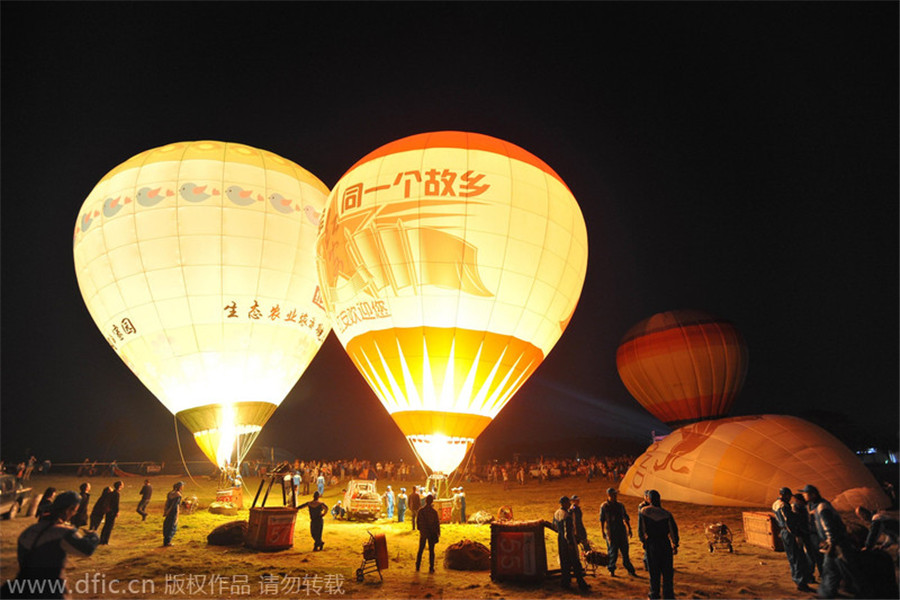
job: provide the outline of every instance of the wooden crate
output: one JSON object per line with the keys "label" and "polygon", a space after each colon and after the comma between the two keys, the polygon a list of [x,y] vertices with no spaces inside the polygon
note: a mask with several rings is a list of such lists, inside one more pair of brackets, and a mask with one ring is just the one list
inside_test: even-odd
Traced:
{"label": "wooden crate", "polygon": [[775,551],[783,552],[784,549],[780,534],[780,528],[772,513],[759,511],[761,512],[743,512],[743,528],[745,541],[749,544],[769,549]]}

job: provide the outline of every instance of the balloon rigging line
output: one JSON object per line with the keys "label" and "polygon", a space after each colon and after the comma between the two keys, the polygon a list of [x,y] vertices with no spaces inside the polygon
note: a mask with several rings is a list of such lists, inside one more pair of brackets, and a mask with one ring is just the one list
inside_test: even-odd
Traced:
{"label": "balloon rigging line", "polygon": [[179,451],[184,469],[191,481],[194,485],[199,487],[199,485],[193,478],[191,474],[184,458],[182,449],[180,441],[180,437],[178,431],[178,423],[176,415],[173,412],[173,422],[174,422],[176,438]]}

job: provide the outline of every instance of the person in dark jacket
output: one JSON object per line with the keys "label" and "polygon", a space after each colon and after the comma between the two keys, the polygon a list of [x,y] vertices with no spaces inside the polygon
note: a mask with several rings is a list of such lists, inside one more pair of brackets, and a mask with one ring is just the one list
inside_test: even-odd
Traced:
{"label": "person in dark jacket", "polygon": [[417,526],[416,522],[418,513],[421,508],[421,498],[418,490],[418,486],[413,486],[412,491],[408,497],[408,508],[411,516],[412,530],[416,530]]}
{"label": "person in dark jacket", "polygon": [[75,515],[71,518],[70,523],[76,527],[82,527],[88,524],[88,508],[90,497],[90,491],[91,487],[89,482],[85,482],[80,485],[79,491],[80,497],[80,502],[77,508]]}
{"label": "person in dark jacket", "polygon": [[90,531],[96,531],[99,527],[103,520],[107,511],[109,504],[109,497],[113,490],[112,485],[103,489],[99,498],[95,503],[90,515],[89,528]]}
{"label": "person in dark jacket", "polygon": [[[646,554],[650,583],[648,598],[652,600],[661,598],[674,599],[674,570],[673,557],[677,552],[679,541],[678,529],[673,515],[666,510],[661,508],[661,498],[659,492],[655,490],[651,490],[646,493],[650,504],[641,509],[639,515],[639,538],[643,544]],[[662,579],[662,597],[660,593],[660,579]]]}
{"label": "person in dark jacket", "polygon": [[[67,523],[76,513],[81,499],[76,492],[68,491],[58,495],[51,505],[47,518],[25,529],[19,537],[17,547],[19,571],[14,581],[8,581],[0,591],[0,597],[7,598],[19,596],[33,598],[66,598],[66,588],[65,567],[67,555],[91,556],[99,542],[95,533],[89,532],[84,534]],[[44,593],[34,594],[32,590],[40,586]]]}
{"label": "person in dark jacket", "polygon": [[104,523],[100,535],[100,545],[107,545],[117,517],[119,512],[120,496],[120,491],[124,485],[122,481],[117,481],[113,484],[113,488],[107,496],[107,505],[104,517]]}
{"label": "person in dark jacket", "polygon": [[798,516],[797,526],[798,534],[798,546],[802,547],[808,562],[812,567],[810,572],[809,583],[815,583],[814,572],[817,568],[820,578],[822,574],[823,556],[819,551],[818,538],[814,530],[815,525],[803,495],[799,493],[795,493],[792,497],[791,502],[792,511]]}
{"label": "person in dark jacket", "polygon": [[36,516],[39,521],[49,517],[51,507],[56,495],[56,488],[52,487],[47,487],[38,504],[36,512]]}
{"label": "person in dark jacket", "polygon": [[558,549],[561,571],[561,584],[564,589],[571,588],[571,579],[574,574],[580,591],[586,592],[590,589],[584,578],[584,571],[580,561],[577,548],[580,541],[578,535],[573,514],[571,510],[571,501],[569,497],[564,496],[559,499],[560,507],[554,514],[552,529],[557,532],[558,540]]}
{"label": "person in dark jacket", "polygon": [[841,581],[843,580],[847,589],[857,597],[868,598],[872,597],[868,593],[868,583],[861,575],[858,563],[857,551],[853,546],[841,517],[828,501],[824,500],[815,486],[808,484],[799,491],[804,494],[810,513],[813,517],[824,556],[821,581],[817,591],[819,598],[836,598]]}
{"label": "person in dark jacket", "polygon": [[184,486],[183,482],[179,481],[174,484],[172,489],[167,495],[166,502],[164,508],[163,537],[163,546],[171,546],[173,538],[177,530],[178,517],[183,496],[182,491]]}
{"label": "person in dark jacket", "polygon": [[152,488],[149,479],[145,479],[142,487],[139,492],[141,498],[138,503],[136,512],[142,516],[142,521],[145,521],[148,515],[146,510],[152,496]]}
{"label": "person in dark jacket", "polygon": [[318,491],[313,493],[313,500],[302,504],[298,508],[308,508],[310,517],[310,533],[314,541],[314,546],[313,551],[321,551],[324,547],[324,542],[322,538],[324,522],[324,517],[328,512],[328,506],[319,500],[320,495]]}
{"label": "person in dark jacket", "polygon": [[628,538],[632,537],[632,530],[625,506],[617,500],[617,489],[610,487],[607,491],[607,501],[601,505],[599,518],[604,538],[607,542],[608,556],[607,567],[611,576],[615,576],[616,563],[620,552],[622,557],[622,564],[631,576],[636,576],[636,571],[630,560]]}
{"label": "person in dark jacket", "polygon": [[809,586],[813,579],[814,564],[811,564],[802,549],[802,543],[797,543],[800,535],[800,519],[794,512],[790,503],[792,496],[791,488],[783,487],[779,491],[779,496],[772,505],[772,510],[780,528],[780,533],[786,557],[789,563],[792,580],[800,591],[813,591]]}
{"label": "person in dark jacket", "polygon": [[420,570],[421,563],[424,550],[427,542],[429,552],[429,573],[434,573],[435,569],[435,545],[439,542],[440,534],[440,521],[437,513],[433,506],[434,497],[430,494],[425,497],[425,505],[419,509],[415,518],[416,526],[419,532],[419,544],[415,567],[416,571]]}
{"label": "person in dark jacket", "polygon": [[587,533],[583,521],[583,513],[580,504],[580,497],[574,494],[571,498],[571,510],[573,517],[577,535],[580,543],[587,551],[591,550],[590,542],[587,537]]}

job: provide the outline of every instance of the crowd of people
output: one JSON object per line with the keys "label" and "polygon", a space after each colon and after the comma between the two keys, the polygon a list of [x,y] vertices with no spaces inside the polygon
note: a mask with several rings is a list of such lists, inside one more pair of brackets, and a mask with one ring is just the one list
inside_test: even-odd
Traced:
{"label": "crowd of people", "polygon": [[[562,460],[468,462],[461,471],[460,481],[508,485],[541,484],[552,478],[583,477],[586,484],[600,478],[610,483],[599,511],[599,524],[607,549],[604,565],[613,578],[619,565],[633,577],[638,575],[629,547],[635,533],[643,551],[642,564],[649,577],[648,598],[674,598],[674,560],[681,542],[675,516],[663,507],[660,492],[647,489],[637,509],[635,528],[616,488],[632,458],[625,456]],[[839,589],[856,597],[884,597],[884,585],[894,596],[897,585],[892,562],[887,584],[865,567],[868,558],[885,546],[898,545],[897,513],[875,512],[860,506],[855,513],[869,528],[864,543],[851,537],[840,515],[811,483],[796,491],[784,486],[772,506],[793,580],[799,591],[816,592],[820,598],[839,598]],[[37,523],[26,529],[19,538],[20,579],[42,577],[64,581],[65,554],[90,555],[97,546],[109,543],[121,505],[125,483],[119,479],[103,489],[91,507],[91,482],[84,481],[77,492],[46,489],[37,506]],[[331,510],[322,500],[327,487],[352,479],[384,479],[394,482],[420,480],[420,467],[399,461],[296,461],[272,465],[253,460],[241,473],[263,475],[270,469],[280,474],[293,491],[293,505],[309,511],[313,552],[324,549],[324,518],[330,513],[337,520],[345,515],[340,499]],[[440,540],[441,522],[435,507],[437,488],[411,484],[399,486],[396,494],[390,484],[380,496],[386,518],[404,524],[409,514],[412,528],[420,533],[415,569],[420,570],[425,548],[429,551],[429,572],[434,573],[435,546]],[[582,592],[589,591],[582,562],[593,553],[578,495],[560,497],[559,506],[546,526],[556,532],[563,587],[571,588],[573,578]],[[185,484],[179,480],[165,498],[162,528],[162,546],[173,545]],[[439,499],[452,501],[451,523],[467,523],[467,499],[463,485],[442,490]],[[145,522],[153,493],[152,481],[146,478],[137,494],[136,511]],[[296,499],[312,492],[312,500],[301,504]],[[818,590],[812,588],[818,572]]]}

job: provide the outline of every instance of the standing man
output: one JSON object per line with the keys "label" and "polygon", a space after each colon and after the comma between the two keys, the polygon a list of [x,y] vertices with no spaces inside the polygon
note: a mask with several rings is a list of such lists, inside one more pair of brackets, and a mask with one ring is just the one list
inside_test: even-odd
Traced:
{"label": "standing man", "polygon": [[574,494],[571,498],[571,510],[577,535],[580,542],[585,548],[587,550],[591,549],[589,541],[587,537],[586,529],[583,522],[583,513],[580,504],[580,497]]}
{"label": "standing man", "polygon": [[112,491],[112,487],[105,487],[102,491],[99,499],[95,503],[93,508],[90,513],[89,526],[89,531],[96,531],[102,522],[107,511],[108,503],[108,498]]}
{"label": "standing man", "polygon": [[822,571],[823,557],[818,545],[817,536],[814,532],[815,526],[808,509],[807,504],[803,495],[799,493],[794,493],[791,500],[791,505],[793,512],[797,515],[798,529],[798,547],[803,549],[810,565],[810,572],[809,583],[815,583],[813,575],[817,568],[821,579]]}
{"label": "standing man", "polygon": [[408,497],[406,493],[406,488],[401,487],[399,492],[397,496],[397,504],[398,522],[403,523],[405,517],[405,513],[407,509]]}
{"label": "standing man", "polygon": [[322,538],[323,533],[324,517],[328,512],[328,506],[319,500],[320,495],[317,490],[313,495],[313,500],[300,505],[298,509],[308,508],[310,517],[310,534],[314,541],[314,546],[313,551],[321,551],[324,547],[324,542]]}
{"label": "standing man", "polygon": [[392,519],[394,515],[395,497],[394,493],[390,485],[388,485],[385,494],[383,495],[386,505],[386,513],[388,519]]}
{"label": "standing man", "polygon": [[167,495],[164,511],[163,534],[163,546],[171,546],[173,538],[177,530],[178,517],[182,500],[182,491],[184,486],[183,482],[179,481],[174,484],[172,489]]}
{"label": "standing man", "polygon": [[418,491],[418,486],[413,486],[412,492],[409,496],[408,500],[412,526],[412,530],[417,530],[417,516],[421,506],[421,498]]}
{"label": "standing man", "polygon": [[790,566],[791,577],[799,591],[812,591],[808,584],[812,581],[814,565],[810,564],[798,541],[800,534],[800,524],[798,516],[794,513],[791,506],[792,490],[787,487],[782,487],[779,491],[779,496],[772,505],[772,510],[781,529],[780,534],[783,543],[785,554]]}
{"label": "standing man", "polygon": [[459,500],[460,519],[460,523],[464,524],[467,523],[466,510],[466,495],[464,491],[462,486],[459,486],[457,491]]}
{"label": "standing man", "polygon": [[75,515],[71,518],[70,523],[76,527],[82,527],[88,524],[88,507],[90,496],[90,492],[91,486],[89,482],[80,483],[80,502],[77,508]]}
{"label": "standing man", "polygon": [[434,497],[430,494],[425,497],[425,506],[420,509],[416,517],[416,524],[419,531],[419,544],[415,567],[416,571],[420,570],[421,562],[424,549],[427,542],[429,553],[429,573],[435,573],[435,545],[439,542],[440,534],[440,521],[437,513],[432,505]]}
{"label": "standing man", "polygon": [[324,496],[325,483],[325,479],[324,474],[320,469],[318,476],[316,480],[317,486],[317,492],[319,497]]}
{"label": "standing man", "polygon": [[659,492],[651,489],[647,494],[650,505],[641,509],[639,515],[639,538],[642,542],[646,553],[650,579],[649,600],[660,599],[660,577],[662,581],[662,598],[669,599],[674,599],[674,578],[673,555],[677,554],[679,542],[678,528],[673,516],[666,510],[661,508],[661,498]]}
{"label": "standing man", "polygon": [[849,591],[857,597],[873,597],[868,594],[867,583],[860,575],[857,563],[857,554],[851,543],[842,519],[829,502],[823,499],[815,486],[808,484],[799,492],[803,493],[809,509],[812,514],[824,556],[821,582],[817,590],[819,598],[836,598],[840,583],[843,578]]}
{"label": "standing man", "polygon": [[149,479],[145,479],[142,487],[139,493],[141,498],[137,506],[136,512],[142,516],[142,521],[146,520],[148,514],[146,510],[152,495],[152,488]]}
{"label": "standing man", "polygon": [[564,589],[571,589],[571,579],[574,574],[580,591],[585,592],[590,589],[584,578],[584,571],[580,562],[577,549],[579,541],[571,508],[571,500],[566,496],[562,496],[559,501],[560,507],[554,514],[552,528],[558,533],[558,550],[562,577],[561,584]]}
{"label": "standing man", "polygon": [[607,501],[601,505],[599,517],[602,532],[607,544],[608,554],[608,562],[607,567],[611,576],[615,576],[615,571],[617,559],[620,552],[622,556],[622,564],[631,576],[636,576],[636,571],[630,560],[628,539],[632,536],[632,530],[625,506],[617,501],[617,489],[610,487],[607,491]]}
{"label": "standing man", "polygon": [[454,523],[459,523],[460,511],[460,505],[459,501],[458,488],[451,488],[452,499],[451,508],[451,515],[450,522],[456,524]]}
{"label": "standing man", "polygon": [[104,518],[104,524],[100,536],[100,545],[108,545],[110,536],[119,512],[120,496],[120,491],[124,485],[121,480],[115,482],[112,490],[107,496],[107,506]]}

